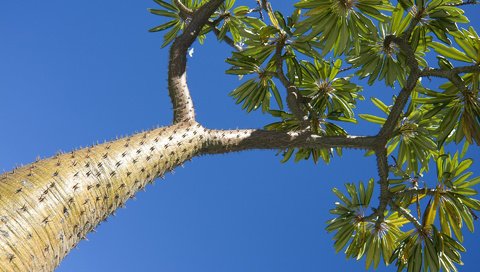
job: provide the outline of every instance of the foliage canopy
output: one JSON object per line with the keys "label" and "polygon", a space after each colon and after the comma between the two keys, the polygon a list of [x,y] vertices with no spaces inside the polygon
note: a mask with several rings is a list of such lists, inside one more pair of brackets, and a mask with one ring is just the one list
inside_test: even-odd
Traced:
{"label": "foliage canopy", "polygon": [[[310,132],[317,136],[352,137],[342,126],[346,123],[357,123],[356,116],[381,126],[373,145],[367,147],[367,155],[376,155],[379,172],[379,204],[374,208],[372,201],[375,183],[373,178],[366,183],[346,184],[346,195],[339,189],[333,189],[339,200],[331,211],[334,218],[327,222],[327,231],[334,232],[334,247],[337,252],[343,250],[348,258],[365,259],[366,267],[377,267],[382,260],[386,265],[393,264],[401,271],[458,271],[456,266],[462,264],[461,257],[464,225],[470,231],[474,230],[475,211],[480,210],[480,201],[475,198],[477,192],[474,188],[480,181],[469,169],[474,160],[463,157],[470,145],[480,145],[480,38],[461,9],[477,2],[456,0],[323,0],[301,0],[295,3],[292,14],[286,15],[274,10],[268,1],[260,0],[252,7],[235,5],[235,0],[226,0],[212,15],[197,37],[202,44],[207,34],[213,32],[218,39],[230,45],[235,50],[226,61],[231,67],[225,73],[240,77],[242,83],[229,94],[247,112],[259,110],[279,120],[265,126],[265,130],[295,133]],[[162,47],[169,45],[188,25],[198,9],[209,1],[203,0],[154,1],[160,6],[149,11],[167,20],[149,31],[166,31]],[[361,93],[365,85],[372,85],[382,81],[389,88],[401,89],[391,102],[372,97],[371,102],[386,115],[382,116],[354,112],[357,102],[364,99]],[[288,147],[280,151],[284,161],[295,160],[331,161],[334,151],[341,156],[342,148],[302,148]],[[436,170],[436,178],[424,180],[424,173]]]}

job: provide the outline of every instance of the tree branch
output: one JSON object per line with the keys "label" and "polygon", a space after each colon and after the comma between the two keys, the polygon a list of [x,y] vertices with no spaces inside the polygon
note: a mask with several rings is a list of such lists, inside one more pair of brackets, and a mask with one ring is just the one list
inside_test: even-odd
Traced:
{"label": "tree branch", "polygon": [[391,138],[397,124],[405,106],[409,99],[412,91],[416,85],[421,73],[418,63],[415,57],[415,53],[412,47],[408,44],[407,39],[409,30],[401,38],[391,35],[387,36],[384,41],[384,46],[390,46],[391,43],[398,45],[401,51],[406,57],[407,64],[410,70],[410,74],[405,85],[400,92],[384,124],[377,135],[377,139],[375,151],[377,160],[377,165],[379,177],[380,190],[379,203],[378,207],[374,213],[367,218],[370,218],[377,216],[376,226],[377,226],[384,221],[384,214],[388,204],[392,200],[392,195],[389,190],[389,186],[388,177],[389,169],[387,157],[386,143]]}
{"label": "tree branch", "polygon": [[449,191],[436,189],[430,188],[409,188],[395,193],[396,196],[406,196],[410,195],[415,196],[419,195],[424,194],[432,196],[438,193],[438,194],[442,195],[447,193]]}
{"label": "tree branch", "polygon": [[287,78],[284,73],[283,66],[283,60],[282,53],[283,47],[285,43],[285,38],[282,34],[276,44],[276,49],[275,53],[276,61],[277,76],[280,81],[286,90],[287,92],[287,96],[286,100],[288,107],[295,117],[299,120],[307,120],[307,115],[301,107],[301,101],[303,97],[298,91],[297,87],[291,82]]}
{"label": "tree branch", "polygon": [[[207,23],[209,18],[224,1],[225,0],[212,0],[206,3],[193,13],[191,20],[187,25],[182,34],[175,39],[170,49],[170,55],[168,77],[169,89],[169,93],[173,106],[174,115],[173,122],[178,123],[186,121],[191,121],[195,120],[195,115],[193,103],[191,98],[186,79],[186,67],[187,59],[186,55],[188,49],[196,39],[204,25]],[[189,12],[191,11],[182,8],[183,4],[178,6],[181,12]]]}
{"label": "tree branch", "polygon": [[403,87],[395,101],[395,102],[386,121],[377,135],[386,143],[391,136],[403,111],[404,108],[410,97],[411,92],[415,87],[420,76],[421,72],[417,61],[415,57],[415,52],[404,38],[399,38],[395,36],[391,35],[386,37],[384,42],[387,46],[391,43],[395,43],[399,46],[401,51],[406,57],[407,65],[409,66],[411,74],[409,76],[406,83],[405,87]]}
{"label": "tree branch", "polygon": [[391,199],[391,194],[389,190],[389,185],[388,178],[389,168],[387,158],[387,151],[385,147],[380,147],[375,150],[377,163],[377,169],[379,177],[380,193],[379,200],[379,204],[374,214],[377,216],[376,226],[379,226],[384,220],[384,215],[388,204]]}
{"label": "tree branch", "polygon": [[437,77],[450,79],[455,75],[461,74],[464,73],[476,73],[474,72],[480,73],[480,65],[476,64],[477,65],[464,66],[456,67],[450,70],[438,69],[427,68],[421,71],[420,76],[433,77]]}
{"label": "tree branch", "polygon": [[425,69],[421,72],[421,76],[447,78],[451,82],[465,95],[470,91],[467,86],[465,86],[463,79],[458,74],[465,73],[471,73],[480,72],[480,65],[472,65],[470,66],[466,66],[456,67],[450,70],[436,69],[428,69],[430,68]]}
{"label": "tree branch", "polygon": [[333,148],[338,147],[364,149],[372,149],[375,143],[375,137],[369,136],[320,136],[307,132],[284,132],[249,129],[239,129],[237,130],[207,130],[209,135],[203,150],[203,154],[214,154],[234,152],[255,149],[275,149],[298,148]]}
{"label": "tree branch", "polygon": [[[194,13],[194,11],[188,8],[179,0],[174,0],[175,5],[179,8],[180,14],[181,17],[185,20],[190,20]],[[222,17],[217,19],[214,21],[207,21],[207,25],[211,27],[215,35],[219,38],[220,30],[216,27],[220,21],[226,18],[226,16],[222,16]],[[224,41],[229,45],[235,49],[239,51],[243,50],[242,49],[241,47],[237,46],[231,38],[227,36],[226,36],[221,39]]]}

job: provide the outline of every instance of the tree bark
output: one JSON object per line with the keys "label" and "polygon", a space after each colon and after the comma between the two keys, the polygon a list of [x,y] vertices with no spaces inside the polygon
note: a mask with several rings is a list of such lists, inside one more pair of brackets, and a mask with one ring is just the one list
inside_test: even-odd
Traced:
{"label": "tree bark", "polygon": [[266,131],[249,129],[237,130],[210,130],[193,121],[188,121],[144,132],[128,137],[44,159],[0,175],[0,271],[52,271],[78,242],[111,214],[150,182],[184,162],[198,155],[225,153],[256,149],[282,149],[290,147],[331,148],[340,146],[353,148],[370,149],[375,143],[375,137],[320,137],[310,133]]}
{"label": "tree bark", "polygon": [[62,154],[18,168],[11,172],[0,175],[0,271],[10,272],[15,271],[52,271],[77,243],[138,191],[142,189],[156,178],[200,153],[205,139],[206,129],[194,122],[187,122],[148,131],[107,143]]}

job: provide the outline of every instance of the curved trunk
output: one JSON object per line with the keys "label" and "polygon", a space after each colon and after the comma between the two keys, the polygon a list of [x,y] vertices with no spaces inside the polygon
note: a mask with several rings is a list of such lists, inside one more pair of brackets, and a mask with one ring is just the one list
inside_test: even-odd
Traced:
{"label": "curved trunk", "polygon": [[198,155],[204,142],[205,129],[195,122],[189,122],[152,130],[96,146],[54,156],[16,169],[12,172],[0,175],[0,271],[52,271],[72,248],[93,229],[149,182],[194,156]]}

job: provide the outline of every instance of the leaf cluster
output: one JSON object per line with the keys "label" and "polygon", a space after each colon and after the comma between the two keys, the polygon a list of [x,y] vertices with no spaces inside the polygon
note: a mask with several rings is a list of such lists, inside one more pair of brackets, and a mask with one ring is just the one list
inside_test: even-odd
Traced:
{"label": "leaf cluster", "polygon": [[[298,0],[289,16],[274,9],[268,0],[258,7],[236,6],[234,0],[227,0],[211,17],[200,33],[199,39],[201,43],[210,32],[236,49],[226,61],[229,66],[225,73],[239,77],[240,83],[230,94],[237,104],[249,113],[260,109],[277,120],[265,126],[267,130],[301,133],[323,137],[346,137],[350,135],[345,128],[346,123],[357,124],[357,115],[364,120],[380,125],[382,130],[393,121],[385,140],[378,136],[394,163],[380,170],[380,204],[376,209],[371,202],[374,190],[374,179],[369,180],[367,184],[346,184],[347,195],[334,188],[339,201],[331,212],[336,217],[326,223],[328,232],[334,232],[334,246],[337,252],[343,250],[348,258],[365,259],[367,269],[371,266],[376,267],[383,261],[386,265],[395,264],[398,271],[458,271],[456,266],[462,264],[461,258],[464,226],[470,231],[474,231],[475,211],[480,210],[480,201],[475,198],[480,177],[472,178],[473,174],[469,169],[474,161],[463,157],[470,145],[480,145],[480,37],[464,15],[462,0]],[[189,23],[196,10],[207,0],[183,0],[170,2],[155,0],[162,8],[149,10],[169,20],[149,30],[153,32],[167,30],[162,47],[170,44]],[[279,151],[283,157],[282,162],[306,160],[329,162],[335,152],[340,155],[344,152],[341,146],[335,148],[288,148]],[[378,87],[377,82],[384,82],[386,90],[401,89],[399,96],[393,95],[390,103],[371,96],[370,101],[383,113],[379,116],[369,113],[356,113],[358,103],[364,99],[365,90],[361,84]],[[379,147],[367,148],[367,155],[380,155]],[[437,177],[424,179],[430,168],[436,168]],[[462,152],[451,155],[444,150],[456,149],[463,142]],[[179,1],[190,11],[186,12],[176,6]]]}

